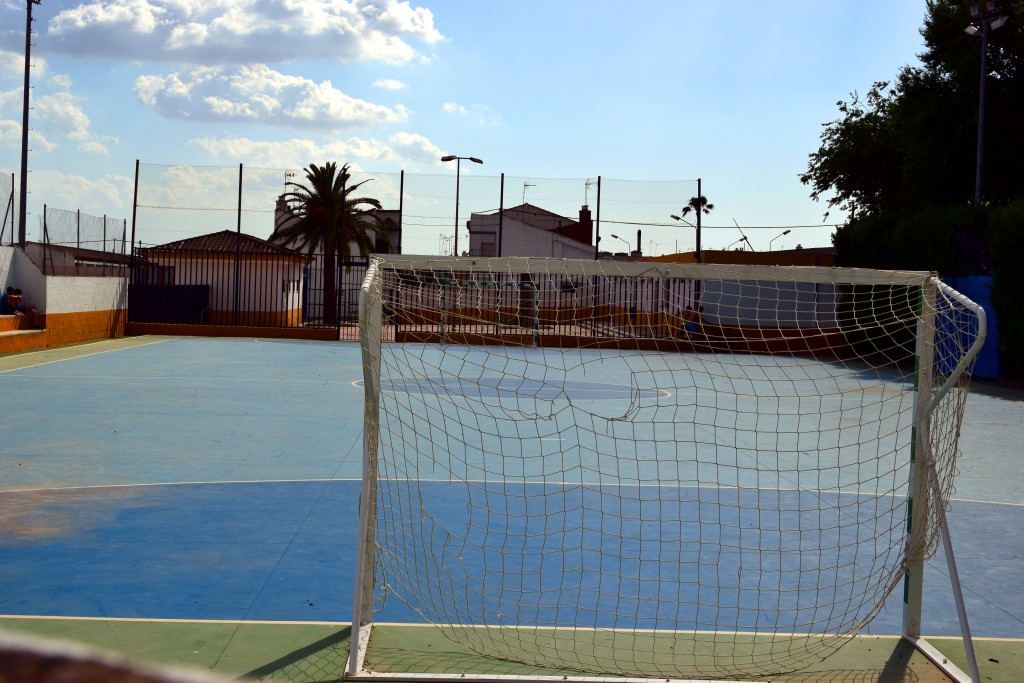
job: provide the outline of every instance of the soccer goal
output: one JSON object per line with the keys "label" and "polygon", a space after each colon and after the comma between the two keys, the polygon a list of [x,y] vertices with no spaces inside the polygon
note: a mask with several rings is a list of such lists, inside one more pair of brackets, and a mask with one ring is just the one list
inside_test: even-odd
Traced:
{"label": "soccer goal", "polygon": [[[418,669],[390,672],[375,659],[372,628],[393,610],[434,626],[476,659],[521,664],[517,678],[604,677],[737,680],[799,671],[830,656],[883,612],[888,597],[902,595],[903,636],[941,666],[944,658],[922,639],[923,563],[941,546],[945,549],[971,667],[976,672],[945,516],[951,494],[970,369],[986,333],[984,310],[928,273],[834,268],[740,266],[521,258],[454,258],[391,256],[373,258],[361,292],[360,317],[365,389],[364,465],[349,677],[411,678]],[[435,677],[487,679],[489,670],[459,671],[457,661]],[[963,681],[970,678],[948,662],[945,668]]]}

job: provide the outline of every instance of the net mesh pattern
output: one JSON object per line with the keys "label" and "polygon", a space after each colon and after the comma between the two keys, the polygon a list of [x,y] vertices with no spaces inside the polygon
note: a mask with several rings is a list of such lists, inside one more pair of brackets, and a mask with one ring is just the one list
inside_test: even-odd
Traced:
{"label": "net mesh pattern", "polygon": [[[611,675],[674,677],[753,676],[795,671],[832,653],[875,616],[910,564],[927,556],[935,546],[939,510],[929,506],[925,524],[907,533],[914,462],[935,468],[944,506],[951,495],[968,372],[954,376],[978,332],[977,313],[928,275],[816,269],[763,269],[575,262],[538,259],[475,259],[472,264],[376,261],[370,270],[362,341],[377,399],[368,402],[370,526],[376,598],[392,593],[427,621],[480,654],[545,667]],[[927,459],[915,439],[915,423],[930,436]]]}

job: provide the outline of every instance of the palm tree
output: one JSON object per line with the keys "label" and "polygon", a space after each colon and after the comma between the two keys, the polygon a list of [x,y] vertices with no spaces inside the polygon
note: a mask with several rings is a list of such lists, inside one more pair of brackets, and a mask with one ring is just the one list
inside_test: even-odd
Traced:
{"label": "palm tree", "polygon": [[691,198],[688,204],[681,209],[681,216],[687,216],[690,212],[694,212],[696,217],[696,256],[698,264],[702,261],[701,248],[701,214],[708,214],[714,209],[714,205],[708,202],[706,196],[701,195]]}
{"label": "palm tree", "polygon": [[378,200],[370,197],[352,197],[352,193],[370,179],[348,186],[350,175],[348,163],[338,169],[336,163],[330,161],[322,166],[311,164],[304,170],[308,184],[286,182],[292,189],[281,197],[289,210],[278,215],[272,240],[296,245],[310,255],[322,249],[324,254],[323,282],[324,300],[324,320],[327,325],[336,325],[338,321],[337,292],[338,256],[344,261],[349,255],[349,243],[354,243],[361,256],[366,256],[373,251],[378,237],[388,241],[383,220],[376,212],[383,207]]}

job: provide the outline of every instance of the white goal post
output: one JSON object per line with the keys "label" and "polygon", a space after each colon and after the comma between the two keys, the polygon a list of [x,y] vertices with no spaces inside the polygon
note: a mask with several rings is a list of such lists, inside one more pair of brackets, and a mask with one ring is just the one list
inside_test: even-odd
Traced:
{"label": "white goal post", "polygon": [[[475,656],[523,665],[533,680],[556,676],[737,680],[798,671],[828,657],[879,615],[891,593],[903,593],[903,636],[960,681],[978,676],[945,518],[951,494],[970,370],[986,334],[985,311],[930,273],[858,269],[549,259],[389,256],[372,258],[359,299],[365,389],[364,450],[351,647],[346,677],[410,679],[410,672],[386,671],[374,661],[370,639],[375,618],[391,611],[434,625]],[[923,565],[942,543],[947,558],[972,675],[958,670],[922,639]],[[445,670],[435,677],[487,679],[486,674]]]}

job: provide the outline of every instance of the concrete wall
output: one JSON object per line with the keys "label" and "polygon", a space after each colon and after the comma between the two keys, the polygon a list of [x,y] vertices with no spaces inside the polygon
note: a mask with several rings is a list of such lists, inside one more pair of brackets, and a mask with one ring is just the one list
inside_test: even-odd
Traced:
{"label": "concrete wall", "polygon": [[44,276],[21,250],[14,247],[0,247],[0,284],[22,289],[24,304],[38,309],[41,331],[26,330],[26,320],[19,321],[19,329],[0,335],[0,354],[114,337],[123,335],[127,311],[127,285],[124,279],[117,277],[92,277]]}

